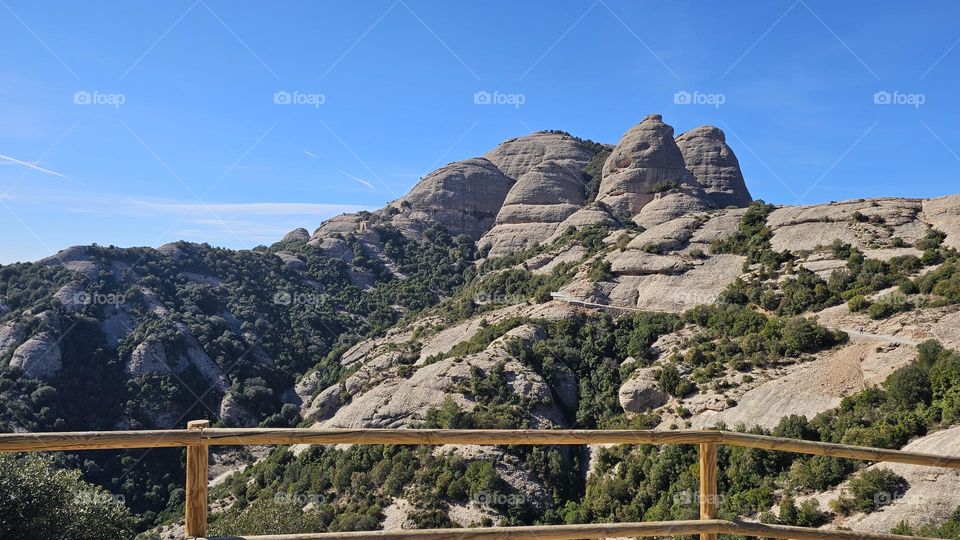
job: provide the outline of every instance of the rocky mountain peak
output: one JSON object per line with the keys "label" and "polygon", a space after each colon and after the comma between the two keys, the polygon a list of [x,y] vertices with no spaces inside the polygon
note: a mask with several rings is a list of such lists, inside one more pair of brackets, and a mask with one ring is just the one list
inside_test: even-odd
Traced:
{"label": "rocky mountain peak", "polygon": [[598,199],[609,206],[614,212],[635,215],[646,205],[655,199],[655,194],[683,184],[697,186],[694,176],[685,166],[683,154],[674,139],[674,131],[671,125],[663,123],[661,114],[651,114],[625,133],[604,164]]}
{"label": "rocky mountain peak", "polygon": [[572,135],[559,132],[538,132],[532,134],[504,141],[484,156],[494,164],[508,177],[517,179],[537,165],[547,161],[555,161],[575,170],[582,170],[596,153]]}
{"label": "rocky mountain peak", "polygon": [[289,232],[282,238],[281,242],[289,242],[302,241],[304,242],[310,240],[310,234],[308,230],[302,227],[293,230]]}
{"label": "rocky mountain peak", "polygon": [[733,151],[726,143],[724,132],[716,126],[700,126],[684,133],[676,138],[676,142],[682,153],[686,167],[693,175],[715,205],[720,208],[725,208],[730,206],[741,207],[748,205],[753,199],[746,185],[737,159]]}
{"label": "rocky mountain peak", "polygon": [[[579,227],[617,217],[632,219],[646,228],[686,214],[732,206],[746,206],[752,199],[746,187],[737,160],[719,127],[701,126],[674,138],[674,128],[664,122],[661,114],[650,114],[626,132],[616,147],[581,139],[563,131],[541,131],[504,141],[481,157],[451,163],[423,177],[406,195],[364,218],[357,214],[340,215],[322,224],[309,239],[312,244],[320,244],[330,237],[357,231],[365,220],[391,224],[413,239],[437,223],[454,235],[465,234],[489,247],[491,256],[505,255],[549,239],[562,228]],[[601,204],[602,209],[579,214],[592,199]],[[289,238],[302,239],[305,231],[289,232]],[[577,214],[573,222],[565,221]]]}
{"label": "rocky mountain peak", "polygon": [[392,223],[406,233],[416,236],[422,231],[434,224],[440,224],[454,235],[465,234],[476,240],[490,229],[514,181],[503,173],[496,165],[486,158],[473,158],[449,164],[427,175],[406,195],[390,204],[397,212],[391,219]]}

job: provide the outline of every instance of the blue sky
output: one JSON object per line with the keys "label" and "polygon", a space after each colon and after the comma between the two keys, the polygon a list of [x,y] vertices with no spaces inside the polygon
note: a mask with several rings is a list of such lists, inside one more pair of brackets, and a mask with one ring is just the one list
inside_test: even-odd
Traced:
{"label": "blue sky", "polygon": [[[156,2],[49,2],[1,0],[0,33],[4,42],[0,79],[0,263],[37,259],[74,244],[159,245],[179,238],[238,248],[271,243],[297,225],[313,230],[325,217],[360,208],[375,208],[407,191],[423,174],[448,162],[482,154],[502,140],[540,129],[562,129],[582,137],[612,143],[648,113],[659,112],[679,132],[704,124],[721,126],[739,158],[753,196],[786,205],[873,196],[933,196],[958,192],[960,133],[957,84],[960,71],[960,4],[953,2],[892,2],[760,1],[735,3],[618,1],[495,1],[234,2],[211,0]],[[476,92],[495,92],[501,104],[475,104]],[[676,92],[689,92],[694,104],[675,103]],[[889,103],[875,103],[876,92],[889,92]]]}

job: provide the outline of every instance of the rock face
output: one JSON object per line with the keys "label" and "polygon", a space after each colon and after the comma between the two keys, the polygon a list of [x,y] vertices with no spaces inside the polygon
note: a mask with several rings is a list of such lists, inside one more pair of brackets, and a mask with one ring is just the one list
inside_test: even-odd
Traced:
{"label": "rock face", "polygon": [[713,126],[702,126],[684,133],[675,139],[682,154],[686,168],[690,171],[716,207],[725,208],[730,206],[745,207],[753,200],[747,188],[737,159],[731,148],[726,143],[723,131]]}
{"label": "rock face", "polygon": [[32,337],[19,346],[14,352],[10,362],[10,366],[22,369],[26,377],[31,378],[47,379],[57,374],[62,367],[61,350],[57,341],[51,333],[43,332]]}
{"label": "rock face", "polygon": [[494,257],[504,255],[533,246],[544,241],[554,233],[559,224],[578,211],[586,201],[585,185],[581,174],[556,161],[546,161],[536,165],[520,177],[510,190],[496,219],[496,225],[483,238],[480,243],[491,246],[489,256]]}
{"label": "rock face", "polygon": [[708,199],[700,188],[685,184],[663,193],[654,194],[654,199],[644,206],[634,218],[634,222],[643,227],[650,228],[689,214],[706,211],[714,208],[713,203]]}
{"label": "rock face", "polygon": [[505,141],[489,152],[484,157],[494,164],[507,176],[513,179],[518,179],[539,164],[548,161],[556,162],[576,171],[582,171],[595,153],[568,134],[540,132]]}
{"label": "rock face", "polygon": [[282,238],[281,242],[307,242],[310,238],[310,233],[304,228],[298,228],[289,232]]}
{"label": "rock face", "polygon": [[659,388],[655,376],[657,368],[647,368],[637,370],[626,383],[622,385],[619,391],[619,402],[626,413],[638,413],[659,407],[667,403],[669,396]]}
{"label": "rock face", "polygon": [[670,184],[680,185],[685,184],[698,188],[693,175],[686,169],[683,156],[674,139],[674,129],[663,122],[660,114],[648,115],[640,124],[628,130],[604,164],[598,200],[608,205],[616,213],[636,214],[653,199],[656,190]]}
{"label": "rock face", "polygon": [[514,181],[506,176],[489,159],[475,158],[450,164],[426,176],[406,195],[388,206],[399,212],[391,218],[392,223],[406,233],[414,236],[435,223],[442,225],[453,235],[466,234],[476,241],[492,227],[495,219]]}

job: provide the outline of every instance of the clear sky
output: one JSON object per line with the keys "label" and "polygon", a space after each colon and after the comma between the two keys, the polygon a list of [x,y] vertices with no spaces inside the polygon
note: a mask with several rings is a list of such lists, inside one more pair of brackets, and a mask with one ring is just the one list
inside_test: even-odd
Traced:
{"label": "clear sky", "polygon": [[[721,126],[739,158],[753,196],[784,205],[877,196],[932,196],[960,192],[960,92],[960,4],[953,2],[858,2],[771,0],[741,2],[580,0],[459,2],[414,0],[238,2],[222,0],[135,2],[0,0],[0,94],[0,263],[37,259],[74,244],[159,245],[179,238],[238,248],[272,243],[297,225],[312,230],[324,219],[343,211],[378,207],[408,190],[423,174],[448,162],[483,154],[502,140],[541,129],[561,129],[582,137],[612,143],[647,114],[657,112],[679,132],[704,124]],[[474,103],[477,92],[489,92],[493,104]]]}

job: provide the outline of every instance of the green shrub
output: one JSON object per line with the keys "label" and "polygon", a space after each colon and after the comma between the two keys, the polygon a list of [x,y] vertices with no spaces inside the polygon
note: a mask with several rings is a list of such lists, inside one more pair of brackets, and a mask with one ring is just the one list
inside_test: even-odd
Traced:
{"label": "green shrub", "polygon": [[848,485],[849,496],[846,492],[832,503],[836,512],[843,515],[848,515],[854,511],[869,513],[890,504],[905,493],[908,486],[906,480],[889,469],[883,468],[871,468],[862,471],[851,479]]}
{"label": "green shrub", "polygon": [[871,303],[865,296],[861,295],[857,295],[852,298],[848,301],[848,307],[851,312],[862,312],[866,310],[871,307]]}
{"label": "green shrub", "polygon": [[102,489],[81,481],[79,471],[58,469],[48,460],[34,455],[21,456],[5,454],[0,456],[0,524],[0,537],[23,540],[56,538],[68,540],[92,540],[104,538],[132,538],[134,521],[121,500]]}

